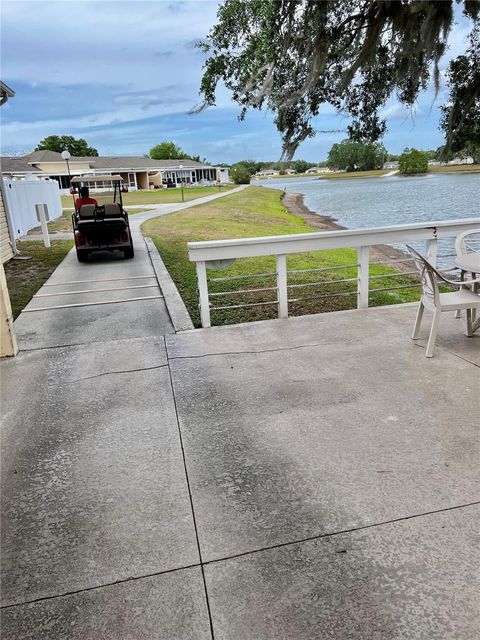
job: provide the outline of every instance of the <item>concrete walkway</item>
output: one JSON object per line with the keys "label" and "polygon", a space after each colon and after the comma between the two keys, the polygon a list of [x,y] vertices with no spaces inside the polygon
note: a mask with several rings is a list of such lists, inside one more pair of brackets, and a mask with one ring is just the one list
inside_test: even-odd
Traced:
{"label": "concrete walkway", "polygon": [[131,216],[130,221],[135,250],[135,259],[126,261],[120,253],[93,254],[87,263],[78,263],[74,249],[67,256],[47,282],[27,306],[15,323],[17,336],[22,349],[33,349],[64,346],[118,339],[165,335],[174,331],[140,230],[141,225],[147,220],[211,201],[242,190],[243,186],[232,190],[199,198],[193,202],[162,204],[157,208]]}
{"label": "concrete walkway", "polygon": [[[2,466],[3,520],[2,639],[134,640],[138,639],[307,640],[401,640],[472,640],[478,637],[479,561],[478,557],[480,336],[465,338],[461,320],[442,318],[436,357],[424,358],[424,339],[416,346],[409,338],[415,306],[342,312],[173,334],[159,297],[148,301],[98,306],[107,317],[89,313],[76,320],[70,311],[34,311],[19,320],[22,350],[16,358],[2,361]],[[146,275],[147,263],[140,251],[138,261],[107,261],[79,266],[117,276],[120,263],[132,277]],[[51,279],[63,289],[58,276],[74,277],[69,259]]]}

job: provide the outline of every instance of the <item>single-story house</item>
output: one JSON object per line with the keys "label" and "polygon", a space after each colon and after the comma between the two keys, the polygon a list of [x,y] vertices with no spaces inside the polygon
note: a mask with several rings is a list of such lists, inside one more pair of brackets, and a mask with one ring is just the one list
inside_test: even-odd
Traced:
{"label": "single-story house", "polygon": [[228,168],[215,167],[188,159],[182,160],[155,160],[147,157],[127,156],[69,157],[68,164],[58,152],[48,151],[36,151],[21,157],[1,157],[2,173],[10,179],[34,178],[56,180],[62,190],[68,191],[70,187],[70,176],[79,175],[106,175],[120,174],[130,190],[148,189],[185,184],[193,185],[227,183],[229,179]]}
{"label": "single-story house", "polygon": [[[2,264],[6,262],[12,258],[14,254],[15,244],[13,233],[11,231],[10,219],[4,192],[1,169],[0,165],[0,257]],[[0,81],[0,106],[5,104],[9,99],[15,96],[15,91],[12,89],[2,81]]]}

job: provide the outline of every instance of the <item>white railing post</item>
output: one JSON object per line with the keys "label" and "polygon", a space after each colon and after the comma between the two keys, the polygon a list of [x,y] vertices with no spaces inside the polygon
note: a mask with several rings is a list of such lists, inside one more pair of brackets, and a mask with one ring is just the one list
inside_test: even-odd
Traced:
{"label": "white railing post", "polygon": [[196,267],[200,308],[201,326],[206,328],[211,327],[209,298],[208,291],[208,285],[205,260],[196,262]]}
{"label": "white railing post", "polygon": [[51,246],[50,241],[48,229],[47,222],[49,218],[47,205],[43,203],[39,204],[35,204],[36,216],[41,225],[42,233],[43,237],[44,245],[47,248]]}
{"label": "white railing post", "polygon": [[288,318],[288,300],[287,277],[287,270],[286,255],[277,255],[276,260],[277,293],[278,307],[278,318]]}
{"label": "white railing post", "polygon": [[436,237],[426,241],[426,252],[428,261],[434,266],[436,266],[437,258],[438,241]]}
{"label": "white railing post", "polygon": [[368,308],[369,304],[369,246],[362,246],[357,249],[358,259],[358,268],[357,297],[357,308]]}

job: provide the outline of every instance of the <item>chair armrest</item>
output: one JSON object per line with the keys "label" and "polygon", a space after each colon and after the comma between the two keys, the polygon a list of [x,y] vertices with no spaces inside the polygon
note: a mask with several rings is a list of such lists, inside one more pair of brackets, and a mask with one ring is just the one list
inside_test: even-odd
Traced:
{"label": "chair armrest", "polygon": [[458,287],[467,286],[474,284],[479,284],[480,282],[480,278],[478,278],[470,280],[451,280],[447,278],[445,278],[442,274],[438,274],[443,281],[447,283]]}

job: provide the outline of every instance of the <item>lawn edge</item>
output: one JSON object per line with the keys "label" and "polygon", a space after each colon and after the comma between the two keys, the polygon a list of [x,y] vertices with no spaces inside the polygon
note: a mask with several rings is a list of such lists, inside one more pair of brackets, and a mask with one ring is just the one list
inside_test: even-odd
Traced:
{"label": "lawn edge", "polygon": [[152,239],[147,236],[144,240],[158,284],[163,294],[166,307],[176,333],[196,329],[189,314],[186,306],[157,249]]}

